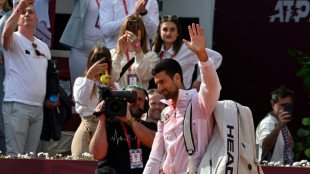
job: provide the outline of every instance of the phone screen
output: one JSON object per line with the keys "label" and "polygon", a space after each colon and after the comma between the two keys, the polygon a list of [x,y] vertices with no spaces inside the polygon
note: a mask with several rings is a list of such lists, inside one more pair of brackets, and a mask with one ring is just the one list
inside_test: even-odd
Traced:
{"label": "phone screen", "polygon": [[127,25],[127,29],[133,33],[137,36],[138,36],[138,31],[140,27],[139,26],[139,21],[137,20],[129,20]]}
{"label": "phone screen", "polygon": [[290,120],[292,120],[293,114],[293,104],[291,103],[285,103],[284,106],[284,111],[288,112],[290,115],[289,121]]}

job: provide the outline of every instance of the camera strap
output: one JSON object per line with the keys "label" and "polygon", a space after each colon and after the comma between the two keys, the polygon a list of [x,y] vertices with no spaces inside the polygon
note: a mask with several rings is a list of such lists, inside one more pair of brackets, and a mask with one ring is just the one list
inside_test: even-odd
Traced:
{"label": "camera strap", "polygon": [[[131,149],[131,142],[129,138],[127,130],[123,122],[121,122],[122,127],[126,137],[127,143],[129,148]],[[137,136],[137,149],[140,149],[140,141]],[[141,120],[139,122],[141,125]]]}
{"label": "camera strap", "polygon": [[127,70],[128,68],[130,72],[131,70],[130,66],[134,63],[135,59],[135,57],[134,57],[130,60],[129,61],[129,56],[128,51],[126,54],[128,62],[127,63],[122,69],[121,74],[120,72],[120,76],[118,80],[122,77]]}

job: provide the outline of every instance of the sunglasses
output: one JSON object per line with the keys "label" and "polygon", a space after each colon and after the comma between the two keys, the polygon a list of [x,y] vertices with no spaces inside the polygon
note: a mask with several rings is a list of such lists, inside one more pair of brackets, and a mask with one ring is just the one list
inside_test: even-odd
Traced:
{"label": "sunglasses", "polygon": [[148,95],[149,94],[152,94],[156,92],[157,93],[162,95],[162,93],[156,89],[154,88],[155,89],[151,89],[147,90]]}
{"label": "sunglasses", "polygon": [[173,19],[178,19],[178,16],[174,15],[164,15],[166,16],[162,16],[162,19],[166,20]]}
{"label": "sunglasses", "polygon": [[36,43],[32,43],[32,45],[35,50],[35,52],[37,56],[42,56],[40,55],[45,56],[42,54],[41,53],[37,48],[37,44]]}

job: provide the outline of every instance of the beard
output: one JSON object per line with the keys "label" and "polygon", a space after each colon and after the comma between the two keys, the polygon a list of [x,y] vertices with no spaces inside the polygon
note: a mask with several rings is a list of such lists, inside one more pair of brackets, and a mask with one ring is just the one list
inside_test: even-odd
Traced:
{"label": "beard", "polygon": [[129,110],[132,116],[138,119],[140,119],[142,116],[144,112],[142,111],[144,110],[135,105],[131,105],[129,108]]}

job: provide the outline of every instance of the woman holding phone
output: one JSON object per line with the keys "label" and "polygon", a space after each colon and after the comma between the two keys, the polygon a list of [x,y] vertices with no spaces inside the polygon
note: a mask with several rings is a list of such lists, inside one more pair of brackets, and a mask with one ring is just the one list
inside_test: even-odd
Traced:
{"label": "woman holding phone", "polygon": [[93,47],[89,55],[87,62],[87,66],[84,74],[76,79],[73,88],[73,97],[75,104],[75,108],[77,112],[81,117],[81,123],[75,133],[72,143],[71,148],[72,154],[79,156],[85,152],[89,152],[89,146],[90,140],[97,126],[97,120],[93,113],[96,107],[99,100],[98,87],[101,86],[107,87],[113,90],[121,90],[117,83],[115,83],[111,80],[106,84],[104,84],[100,81],[101,75],[106,74],[109,78],[112,70],[111,61],[111,56],[110,51],[106,47],[101,45],[96,45],[98,46]]}
{"label": "woman holding phone", "polygon": [[[153,78],[151,71],[157,62],[157,56],[155,52],[147,50],[147,34],[142,20],[140,17],[132,16],[128,16],[122,24],[116,49],[111,49],[113,71],[112,69],[112,80],[118,82],[122,88],[128,85],[133,84],[140,84],[144,89],[148,89],[148,85],[149,80]],[[122,68],[124,69],[122,74]],[[127,64],[127,67],[124,66]]]}
{"label": "woman holding phone", "polygon": [[[193,86],[191,85],[192,81],[193,74],[195,69],[195,65],[199,62],[196,54],[187,48],[185,44],[183,44],[182,38],[182,34],[181,25],[179,21],[177,16],[171,15],[161,17],[160,23],[158,27],[156,36],[155,36],[151,45],[153,50],[157,53],[159,61],[169,58],[174,59],[179,62],[182,68],[183,76],[183,81],[187,90],[194,87],[199,91],[200,81],[200,76],[194,81]],[[222,56],[217,52],[207,48],[206,49],[209,59],[214,63],[216,70],[220,65],[222,60]]]}

